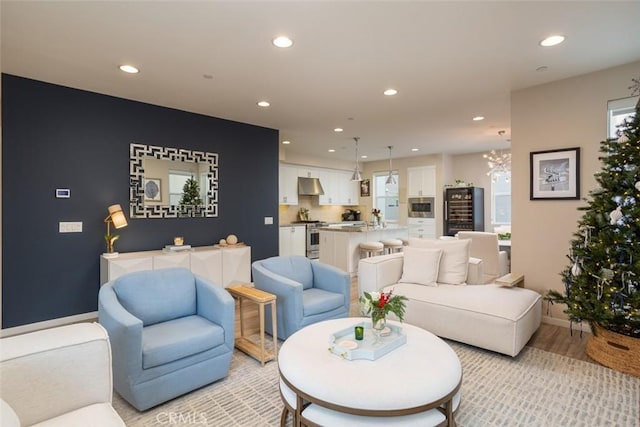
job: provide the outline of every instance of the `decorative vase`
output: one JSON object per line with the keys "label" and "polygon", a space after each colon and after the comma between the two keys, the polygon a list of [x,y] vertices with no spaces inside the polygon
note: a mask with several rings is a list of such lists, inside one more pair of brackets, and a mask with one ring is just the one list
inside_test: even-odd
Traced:
{"label": "decorative vase", "polygon": [[374,340],[373,344],[375,345],[380,342],[380,335],[382,331],[386,326],[386,315],[383,310],[375,308],[371,313],[372,327],[374,336]]}

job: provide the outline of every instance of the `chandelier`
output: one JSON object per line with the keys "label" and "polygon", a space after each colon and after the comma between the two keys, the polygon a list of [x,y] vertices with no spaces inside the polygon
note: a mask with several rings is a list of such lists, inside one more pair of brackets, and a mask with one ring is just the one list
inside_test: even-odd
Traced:
{"label": "chandelier", "polygon": [[[508,183],[509,179],[511,170],[511,153],[504,153],[501,149],[499,153],[497,153],[496,150],[491,150],[490,153],[483,155],[483,158],[487,159],[487,163],[489,168],[487,175],[492,177],[493,182],[496,182],[498,178],[497,174],[501,173],[506,175],[505,179]],[[505,135],[505,130],[502,130],[497,133],[501,136]]]}

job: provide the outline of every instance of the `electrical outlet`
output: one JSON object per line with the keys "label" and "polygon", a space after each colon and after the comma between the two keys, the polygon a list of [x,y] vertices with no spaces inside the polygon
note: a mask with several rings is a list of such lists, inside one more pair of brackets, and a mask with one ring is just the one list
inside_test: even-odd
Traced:
{"label": "electrical outlet", "polygon": [[83,230],[83,223],[81,222],[59,222],[59,233],[81,233]]}
{"label": "electrical outlet", "polygon": [[273,217],[264,217],[264,224],[267,225],[272,225],[273,223]]}

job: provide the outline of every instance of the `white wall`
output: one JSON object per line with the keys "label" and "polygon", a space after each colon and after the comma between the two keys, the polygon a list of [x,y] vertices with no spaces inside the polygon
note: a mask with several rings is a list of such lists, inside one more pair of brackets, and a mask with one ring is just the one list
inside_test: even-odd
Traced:
{"label": "white wall", "polygon": [[[595,188],[594,174],[602,169],[598,159],[600,142],[606,138],[606,125],[607,101],[630,96],[631,79],[640,77],[640,61],[629,64],[514,92],[511,99],[512,161],[512,271],[525,273],[525,286],[539,292],[544,295],[548,289],[565,290],[559,274],[569,261],[566,256],[581,213],[576,209],[586,203],[581,200],[529,200],[529,152],[574,147],[581,147],[580,193],[582,197],[587,197],[589,191]],[[547,322],[558,323],[557,319],[567,319],[562,312],[565,306],[551,306],[552,319],[544,318]]]}

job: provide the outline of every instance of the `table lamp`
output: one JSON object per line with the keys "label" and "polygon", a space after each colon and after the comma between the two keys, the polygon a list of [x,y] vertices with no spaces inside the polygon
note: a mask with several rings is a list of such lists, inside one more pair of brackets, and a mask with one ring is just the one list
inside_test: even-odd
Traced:
{"label": "table lamp", "polygon": [[109,214],[104,221],[106,223],[107,231],[105,236],[105,240],[107,247],[107,252],[102,255],[106,258],[113,258],[118,256],[118,252],[114,252],[114,242],[120,237],[117,235],[110,235],[110,224],[113,224],[114,228],[119,229],[128,225],[124,212],[119,204],[115,204],[108,207]]}

